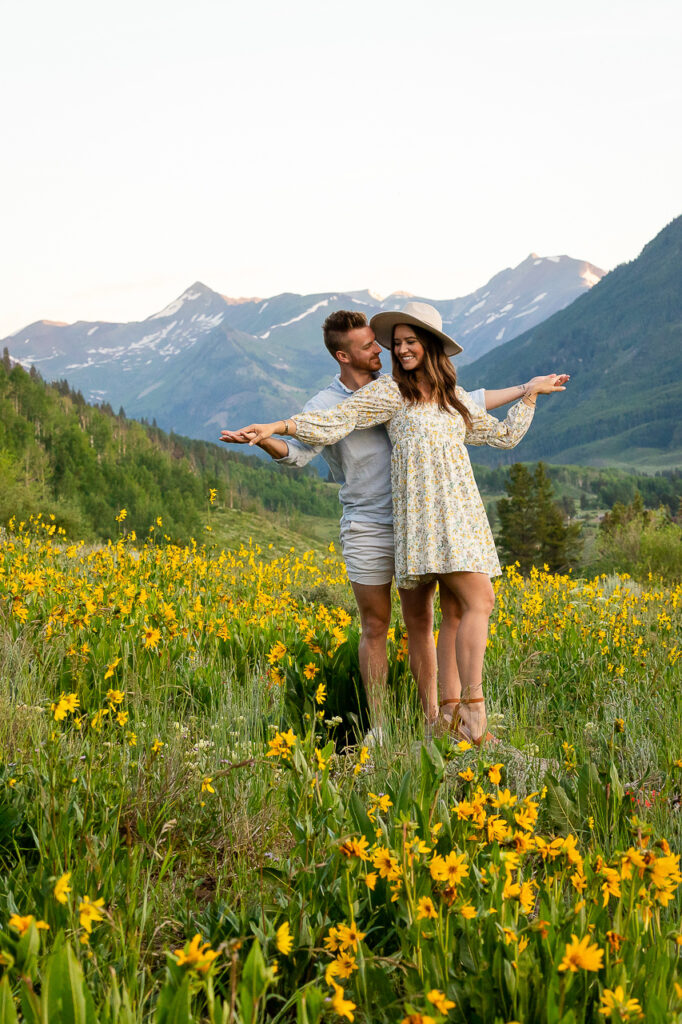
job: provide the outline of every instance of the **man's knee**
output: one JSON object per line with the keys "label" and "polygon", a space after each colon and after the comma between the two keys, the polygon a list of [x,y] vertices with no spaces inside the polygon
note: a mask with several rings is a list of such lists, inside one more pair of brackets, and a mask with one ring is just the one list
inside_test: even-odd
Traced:
{"label": "man's knee", "polygon": [[361,616],[361,629],[363,639],[371,643],[386,642],[390,623],[390,608],[388,614],[377,613],[376,611],[366,611]]}
{"label": "man's knee", "polygon": [[391,616],[391,605],[390,584],[379,586],[369,586],[352,583],[359,610],[362,636],[365,641],[373,643],[386,642]]}

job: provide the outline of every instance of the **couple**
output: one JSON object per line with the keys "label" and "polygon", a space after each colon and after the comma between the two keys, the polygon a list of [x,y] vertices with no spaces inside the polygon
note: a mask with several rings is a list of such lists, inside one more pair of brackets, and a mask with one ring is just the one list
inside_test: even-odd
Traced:
{"label": "couple", "polygon": [[[524,437],[533,417],[537,395],[564,391],[568,375],[550,374],[504,390],[469,393],[458,387],[450,357],[463,349],[442,331],[441,314],[427,303],[409,302],[403,310],[376,314],[369,323],[361,312],[336,311],[323,324],[324,343],[341,368],[333,382],[307,403],[302,414],[269,424],[256,424],[220,434],[222,442],[256,444],[276,460],[301,467],[321,451],[342,490],[341,546],[361,618],[360,668],[374,725],[373,739],[381,740],[381,717],[387,672],[386,642],[391,614],[391,580],[395,572],[408,639],[410,665],[428,723],[434,723],[440,710],[444,723],[460,737],[477,744],[493,739],[488,732],[482,685],[483,662],[494,595],[490,577],[501,572],[483,504],[474,479],[465,444],[512,448]],[[437,651],[433,639],[433,600],[438,585],[442,616]],[[381,375],[380,345],[392,352],[392,374]],[[501,423],[486,411],[519,399]]]}

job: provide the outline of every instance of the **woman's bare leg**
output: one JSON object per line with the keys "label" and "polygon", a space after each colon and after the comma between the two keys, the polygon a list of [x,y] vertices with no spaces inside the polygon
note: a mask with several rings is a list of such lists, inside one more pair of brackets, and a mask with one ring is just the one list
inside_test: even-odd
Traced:
{"label": "woman's bare leg", "polygon": [[487,721],[483,699],[482,677],[488,630],[488,621],[494,606],[494,593],[489,577],[483,573],[462,572],[445,574],[438,579],[459,603],[461,610],[461,620],[456,631],[455,646],[456,661],[461,685],[461,704],[458,708],[464,734],[475,742],[479,742],[485,737]]}
{"label": "woman's bare leg", "polygon": [[420,700],[428,722],[433,722],[438,715],[437,673],[436,652],[433,635],[433,601],[437,582],[432,581],[412,589],[399,589],[403,617],[407,629],[409,662],[412,673],[417,683]]}
{"label": "woman's bare leg", "polygon": [[446,585],[440,582],[439,591],[441,614],[441,622],[439,630],[437,648],[438,679],[439,685],[441,712],[446,721],[450,721],[456,709],[456,703],[461,695],[461,686],[456,655],[456,639],[462,615],[462,609],[458,599]]}

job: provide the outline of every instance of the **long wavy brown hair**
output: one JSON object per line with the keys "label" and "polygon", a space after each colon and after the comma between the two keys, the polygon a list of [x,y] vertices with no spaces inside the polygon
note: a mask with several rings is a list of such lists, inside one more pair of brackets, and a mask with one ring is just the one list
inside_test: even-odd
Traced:
{"label": "long wavy brown hair", "polygon": [[[456,395],[457,378],[455,368],[435,337],[425,330],[409,325],[424,348],[424,359],[420,368],[431,389],[431,401],[435,401],[440,409],[449,412],[456,410],[463,418],[467,427],[471,428],[471,418],[468,410]],[[405,371],[396,356],[393,344],[391,350],[393,369],[393,376],[403,397],[411,404],[418,404],[425,400],[419,389],[415,371]]]}

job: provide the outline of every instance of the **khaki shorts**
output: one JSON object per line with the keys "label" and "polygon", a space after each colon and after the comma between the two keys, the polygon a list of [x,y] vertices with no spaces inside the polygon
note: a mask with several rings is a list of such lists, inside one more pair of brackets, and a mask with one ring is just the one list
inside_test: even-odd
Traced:
{"label": "khaki shorts", "polygon": [[341,528],[340,540],[348,576],[352,582],[370,586],[383,585],[391,582],[394,574],[394,541],[392,524],[386,524],[358,521],[350,521]]}

